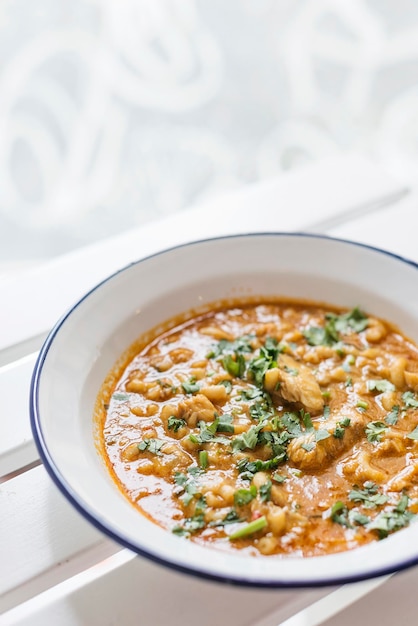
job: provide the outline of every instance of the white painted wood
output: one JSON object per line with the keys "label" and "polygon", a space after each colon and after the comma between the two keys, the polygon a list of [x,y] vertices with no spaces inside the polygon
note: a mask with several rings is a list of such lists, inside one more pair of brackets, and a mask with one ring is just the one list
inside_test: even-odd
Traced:
{"label": "white painted wood", "polygon": [[379,211],[377,215],[368,215],[350,221],[350,222],[332,229],[331,233],[336,236],[344,237],[383,248],[418,262],[418,190],[391,206],[387,207]]}
{"label": "white painted wood", "polygon": [[42,626],[46,624],[58,624],[62,626],[98,625],[103,626],[114,624],[126,626],[148,625],[157,626],[183,626],[197,623],[201,626],[221,625],[238,626],[253,625],[261,619],[263,626],[277,626],[277,616],[284,619],[329,593],[327,589],[302,591],[258,590],[239,588],[185,576],[145,561],[138,557],[133,559],[121,552],[92,570],[85,572],[46,592],[41,596],[29,601],[4,615],[6,626]]}
{"label": "white painted wood", "polygon": [[[55,567],[55,581],[60,578],[59,568],[83,550],[90,549],[106,541],[110,545],[109,552],[114,552],[120,548],[110,541],[106,539],[80,516],[60,493],[47,475],[43,466],[39,466],[0,485],[0,606],[0,613],[9,607],[8,593],[15,589],[44,574]],[[104,553],[100,548],[99,553],[102,558]],[[50,579],[48,586],[53,583]]]}
{"label": "white painted wood", "polygon": [[325,161],[277,179],[249,187],[191,210],[146,225],[139,229],[71,253],[33,270],[15,280],[6,278],[0,281],[0,350],[12,346],[48,330],[56,321],[78,298],[99,281],[126,264],[163,248],[195,239],[238,232],[273,230],[305,230],[348,215],[353,211],[358,212],[359,206],[367,210],[383,199],[403,194],[403,188],[368,161],[357,156]]}
{"label": "white painted wood", "polygon": [[14,363],[0,368],[0,478],[36,460],[38,456],[30,429],[28,412],[30,380],[37,354],[25,357]]}
{"label": "white painted wood", "polygon": [[321,622],[322,626],[349,626],[366,624],[371,625],[378,624],[378,626],[413,626],[418,623],[417,614],[417,602],[418,568],[416,567],[410,570],[397,574],[384,584],[376,588],[356,602],[340,608],[344,609],[325,621]]}

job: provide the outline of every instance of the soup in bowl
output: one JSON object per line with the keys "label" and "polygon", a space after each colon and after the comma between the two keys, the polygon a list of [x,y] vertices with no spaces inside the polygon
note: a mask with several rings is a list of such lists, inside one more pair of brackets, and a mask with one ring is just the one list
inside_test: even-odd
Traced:
{"label": "soup in bowl", "polygon": [[71,502],[97,527],[131,549],[165,564],[198,575],[243,584],[267,586],[308,586],[363,579],[403,568],[418,560],[413,550],[417,509],[418,440],[418,303],[411,299],[418,274],[414,264],[380,250],[327,237],[273,233],[235,236],[192,243],[157,254],[125,268],[93,289],[59,322],[46,341],[35,369],[32,387],[32,425],[46,468]]}

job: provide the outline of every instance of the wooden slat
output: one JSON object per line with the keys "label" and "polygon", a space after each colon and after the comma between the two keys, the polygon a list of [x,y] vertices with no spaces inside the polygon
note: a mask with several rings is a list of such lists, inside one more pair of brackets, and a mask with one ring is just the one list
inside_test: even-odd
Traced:
{"label": "wooden slat", "polygon": [[[109,544],[105,553],[113,553],[119,550],[119,546],[106,539],[78,514],[52,483],[43,466],[39,466],[0,485],[0,551],[2,567],[0,569],[0,613],[11,606],[15,601],[14,589],[20,588],[19,600],[50,586],[68,575],[71,570],[71,560],[84,550],[90,549],[92,555],[89,565],[104,557],[103,542]],[[51,576],[47,576],[51,568],[55,568]],[[98,556],[93,555],[96,547]],[[30,588],[34,580],[35,586]]]}
{"label": "wooden slat", "polygon": [[12,472],[33,462],[39,457],[31,434],[28,416],[28,408],[30,380],[37,354],[27,356],[12,364],[0,368],[0,478]]}
{"label": "wooden slat", "polygon": [[416,591],[418,584],[418,567],[395,575],[386,583],[375,589],[355,603],[352,603],[336,616],[321,622],[322,626],[349,626],[365,624],[383,626],[412,626],[417,624],[417,596]]}
{"label": "wooden slat", "polygon": [[156,626],[183,626],[197,623],[201,626],[225,625],[232,626],[252,626],[262,620],[263,626],[276,626],[278,618],[285,619],[328,594],[330,590],[282,591],[244,589],[188,577],[145,561],[138,557],[133,559],[121,552],[87,573],[82,574],[3,616],[8,626],[16,625],[41,626],[45,624],[57,624],[61,626],[118,624],[125,626],[136,626],[140,624]]}

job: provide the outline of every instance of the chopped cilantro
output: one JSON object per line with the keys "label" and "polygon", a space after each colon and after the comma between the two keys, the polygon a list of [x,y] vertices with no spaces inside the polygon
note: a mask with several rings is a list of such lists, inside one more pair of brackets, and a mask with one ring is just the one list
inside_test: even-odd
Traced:
{"label": "chopped cilantro", "polygon": [[413,393],[414,392],[409,391],[407,392],[406,392],[402,395],[402,399],[405,404],[406,407],[411,408],[418,408],[418,401]]}
{"label": "chopped cilantro", "polygon": [[162,456],[161,450],[166,442],[162,440],[155,438],[148,438],[150,439],[145,439],[138,444],[138,449],[141,451],[147,451],[158,456]]}
{"label": "chopped cilantro", "polygon": [[301,448],[308,452],[312,451],[315,447],[315,443],[311,442],[309,442],[301,445]]}
{"label": "chopped cilantro", "polygon": [[333,434],[335,438],[342,439],[345,433],[345,429],[349,426],[351,422],[350,418],[346,417],[336,423],[336,426]]}
{"label": "chopped cilantro", "polygon": [[262,427],[263,428],[265,424],[264,422],[260,422],[258,425],[254,425],[250,427],[247,431],[235,437],[232,441],[232,446],[234,450],[254,449],[256,447],[258,440],[258,434]]}
{"label": "chopped cilantro", "polygon": [[346,505],[340,501],[336,501],[332,506],[329,512],[329,516],[333,522],[349,528],[351,527],[348,517],[348,509]]}
{"label": "chopped cilantro", "polygon": [[317,442],[328,438],[330,435],[329,431],[324,429],[319,429],[315,431],[315,441]]}
{"label": "chopped cilantro", "polygon": [[279,344],[276,338],[267,337],[264,344],[263,350],[265,355],[270,358],[274,361],[278,361],[277,360],[279,353],[284,351],[284,346],[281,344]]}
{"label": "chopped cilantro", "polygon": [[339,332],[346,333],[350,330],[358,333],[366,329],[368,325],[368,318],[357,306],[350,311],[344,314],[336,315],[332,313],[328,313],[326,316],[327,319],[334,322],[335,330]]}
{"label": "chopped cilantro", "polygon": [[271,404],[270,398],[267,394],[263,393],[263,399],[257,400],[250,406],[249,411],[251,418],[260,421],[268,419],[274,415],[274,410]]}
{"label": "chopped cilantro", "polygon": [[116,392],[112,395],[112,399],[116,401],[121,402],[129,400],[129,395],[128,393]]}
{"label": "chopped cilantro", "polygon": [[219,432],[234,433],[233,416],[225,413],[219,416],[217,426],[217,432]]}
{"label": "chopped cilantro", "polygon": [[177,433],[179,429],[185,426],[186,426],[186,422],[184,419],[178,418],[173,415],[168,418],[168,420],[167,424],[168,430],[172,430]]}
{"label": "chopped cilantro", "polygon": [[246,400],[252,400],[260,397],[264,395],[264,391],[261,389],[254,387],[249,387],[249,388],[241,390],[240,393],[241,399]]}
{"label": "chopped cilantro", "polygon": [[[339,315],[332,313],[327,313],[325,327],[311,327],[305,330],[303,333],[309,345],[316,346],[322,345],[329,346],[333,346],[340,343],[340,333],[347,334],[349,331],[360,332],[366,328],[368,324],[368,318],[357,307],[347,313]],[[342,357],[345,353],[339,348]]]}
{"label": "chopped cilantro", "polygon": [[285,482],[287,479],[287,477],[283,475],[276,473],[272,475],[272,479],[276,482],[280,484]]}
{"label": "chopped cilantro", "polygon": [[327,328],[313,327],[304,330],[303,334],[307,341],[309,345],[314,346],[324,345],[327,346],[331,346],[338,341],[338,337],[336,340],[331,333],[329,333]]}
{"label": "chopped cilantro", "polygon": [[239,517],[237,513],[233,508],[232,510],[228,512],[226,516],[221,520],[209,522],[209,526],[214,527],[224,526],[232,523],[236,523],[245,521],[245,519]]}
{"label": "chopped cilantro", "polygon": [[301,435],[302,431],[299,416],[295,413],[286,412],[280,419],[280,422],[283,428],[285,428],[289,434],[293,437],[297,437]]}
{"label": "chopped cilantro", "polygon": [[365,431],[368,441],[372,443],[377,443],[382,440],[382,436],[388,427],[388,425],[381,421],[376,421],[370,422],[366,425]]}
{"label": "chopped cilantro", "polygon": [[251,340],[255,337],[252,335],[245,335],[238,338],[231,342],[227,340],[223,339],[218,342],[206,356],[209,358],[216,358],[223,354],[228,353],[251,353],[253,350],[251,346]]}
{"label": "chopped cilantro", "polygon": [[251,485],[249,489],[242,488],[237,490],[234,494],[234,502],[235,506],[241,507],[248,504],[256,497],[257,493],[257,489],[255,485]]}
{"label": "chopped cilantro", "polygon": [[265,483],[260,486],[259,491],[260,499],[262,502],[266,502],[270,500],[271,499],[271,495],[272,483],[270,479],[268,479]]}
{"label": "chopped cilantro", "polygon": [[200,386],[199,385],[194,377],[191,377],[188,382],[183,382],[181,385],[185,393],[189,394],[193,394],[199,391],[200,390]]}
{"label": "chopped cilantro", "polygon": [[187,537],[201,529],[205,527],[204,514],[200,513],[196,515],[185,519],[183,525],[176,525],[172,530],[173,533],[179,536],[183,536]]}
{"label": "chopped cilantro", "polygon": [[357,485],[348,495],[349,500],[362,503],[366,508],[374,508],[377,506],[381,506],[387,502],[387,497],[383,494],[379,494],[377,485],[371,481],[366,481],[363,486],[363,490],[358,489]]}
{"label": "chopped cilantro", "polygon": [[354,511],[350,511],[349,517],[350,521],[359,525],[366,525],[370,522],[370,518],[367,516],[363,514]]}
{"label": "chopped cilantro", "polygon": [[177,471],[174,475],[174,481],[177,486],[177,488],[175,492],[177,496],[181,496],[181,500],[184,506],[188,506],[193,499],[193,498],[197,498],[199,503],[199,507],[196,506],[196,511],[198,507],[201,511],[206,506],[206,502],[195,479],[199,475],[204,473],[203,469],[199,467],[190,467],[187,471],[188,475]]}
{"label": "chopped cilantro", "polygon": [[395,387],[390,381],[383,379],[379,380],[368,380],[367,383],[367,389],[370,391],[386,392],[395,390]]}
{"label": "chopped cilantro", "polygon": [[396,425],[397,421],[398,421],[400,408],[398,405],[395,405],[385,418],[385,422],[389,425]]}
{"label": "chopped cilantro", "polygon": [[262,387],[264,379],[265,374],[269,368],[272,362],[271,358],[259,357],[251,360],[248,367],[248,372],[254,382],[257,386]]}
{"label": "chopped cilantro", "polygon": [[379,514],[367,527],[368,530],[377,531],[378,535],[380,539],[387,537],[389,533],[409,525],[410,521],[416,516],[411,512],[406,510],[409,502],[409,497],[405,494],[403,494],[397,506],[390,511],[386,511]]}
{"label": "chopped cilantro", "polygon": [[239,460],[237,464],[237,469],[242,478],[251,480],[253,478],[254,474],[260,471],[266,471],[277,468],[279,464],[279,458],[275,458],[265,461],[259,459],[252,461],[247,458]]}
{"label": "chopped cilantro", "polygon": [[[216,436],[220,422],[220,418],[216,417],[212,423],[208,423],[202,420],[198,422],[199,430],[199,435],[192,434],[189,435],[189,438],[193,443],[200,444],[206,443],[210,441],[226,445],[230,445],[230,440],[223,436]],[[224,422],[222,426],[227,427],[227,422]]]}
{"label": "chopped cilantro", "polygon": [[223,385],[225,388],[228,394],[230,394],[232,390],[232,384],[230,380],[223,380],[216,383],[219,385]]}

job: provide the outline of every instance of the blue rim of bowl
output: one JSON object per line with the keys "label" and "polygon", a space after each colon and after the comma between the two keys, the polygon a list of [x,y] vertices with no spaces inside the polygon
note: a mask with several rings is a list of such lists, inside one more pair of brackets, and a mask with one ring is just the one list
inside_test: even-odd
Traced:
{"label": "blue rim of bowl", "polygon": [[418,549],[416,556],[398,563],[366,572],[343,576],[331,577],[313,581],[309,580],[288,581],[284,580],[260,580],[249,577],[223,576],[165,559],[134,543],[120,533],[115,531],[105,520],[100,520],[96,514],[90,510],[89,506],[80,499],[68,483],[56,465],[44,438],[39,407],[39,385],[44,363],[51,345],[63,325],[72,314],[89,296],[103,285],[128,269],[154,258],[179,249],[223,240],[256,237],[271,237],[308,238],[332,241],[346,245],[363,248],[393,258],[413,267],[418,270],[418,263],[394,253],[371,245],[322,234],[298,232],[280,232],[269,231],[241,233],[200,239],[169,247],[128,264],[106,277],[87,292],[59,319],[49,333],[42,346],[34,367],[30,388],[30,421],[33,437],[42,461],[48,473],[61,492],[77,511],[97,529],[124,547],[147,559],[181,573],[195,576],[214,582],[230,584],[242,587],[288,589],[314,588],[351,583],[387,575],[413,566],[418,564]]}

